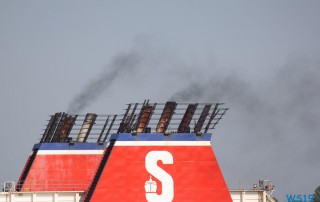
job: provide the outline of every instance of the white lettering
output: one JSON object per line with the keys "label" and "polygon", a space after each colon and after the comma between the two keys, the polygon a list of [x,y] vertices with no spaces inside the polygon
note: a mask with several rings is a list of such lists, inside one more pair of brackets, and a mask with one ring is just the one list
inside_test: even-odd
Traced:
{"label": "white lettering", "polygon": [[[173,158],[172,154],[167,151],[151,151],[146,155],[145,162],[146,170],[152,175],[160,181],[161,181],[162,185],[162,193],[163,194],[159,195],[156,193],[146,193],[146,198],[148,202],[172,202],[172,201],[174,197],[174,185],[173,178],[165,171],[157,165],[157,163],[160,159],[164,164],[173,164]],[[152,183],[151,182],[151,176],[148,184]]]}

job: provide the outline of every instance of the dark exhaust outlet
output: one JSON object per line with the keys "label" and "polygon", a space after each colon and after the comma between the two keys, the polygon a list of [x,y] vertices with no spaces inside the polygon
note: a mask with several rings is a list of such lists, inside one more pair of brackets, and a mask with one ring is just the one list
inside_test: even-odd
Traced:
{"label": "dark exhaust outlet", "polygon": [[65,120],[60,132],[60,142],[67,142],[68,140],[69,135],[76,120],[77,116],[78,115],[72,116],[71,115],[66,117],[66,120]]}
{"label": "dark exhaust outlet", "polygon": [[160,118],[157,126],[156,131],[158,133],[165,133],[170,123],[172,117],[174,113],[177,106],[177,103],[175,102],[168,102],[166,103]]}

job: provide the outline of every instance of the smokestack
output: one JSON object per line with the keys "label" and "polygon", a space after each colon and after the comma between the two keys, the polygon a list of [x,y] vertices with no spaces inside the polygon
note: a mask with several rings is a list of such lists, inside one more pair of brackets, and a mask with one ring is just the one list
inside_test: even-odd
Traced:
{"label": "smokestack", "polygon": [[137,133],[141,133],[146,131],[145,130],[151,118],[153,111],[154,107],[152,106],[143,106],[141,110],[141,115],[138,120],[137,124],[137,128],[136,129]]}
{"label": "smokestack", "polygon": [[74,124],[77,118],[77,115],[73,116],[69,115],[71,116],[67,116],[62,127],[60,131],[60,142],[66,142]]}
{"label": "smokestack", "polygon": [[165,133],[170,123],[172,117],[176,108],[177,104],[176,102],[166,102],[165,106],[162,113],[157,126],[156,131],[158,133]]}
{"label": "smokestack", "polygon": [[205,105],[205,107],[204,107],[202,112],[195,126],[194,131],[196,133],[202,132],[201,131],[203,126],[206,119],[209,114],[209,112],[211,108],[212,105]]}
{"label": "smokestack", "polygon": [[184,132],[189,133],[190,131],[190,126],[189,126],[193,116],[197,108],[197,105],[199,104],[189,104],[185,113],[178,128],[178,133],[186,133]]}
{"label": "smokestack", "polygon": [[97,115],[92,113],[88,113],[85,118],[82,126],[78,136],[77,138],[77,142],[86,142],[86,141],[91,130],[93,126],[94,123],[95,125],[95,122]]}

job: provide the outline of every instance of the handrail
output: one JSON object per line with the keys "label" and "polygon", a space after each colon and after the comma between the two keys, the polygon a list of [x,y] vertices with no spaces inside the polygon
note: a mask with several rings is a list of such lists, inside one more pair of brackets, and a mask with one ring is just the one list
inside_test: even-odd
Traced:
{"label": "handrail", "polygon": [[[155,131],[166,134],[167,133],[206,133],[215,128],[219,121],[229,108],[222,107],[223,103],[178,103],[174,102],[160,103],[148,103],[130,103],[124,114],[112,115],[107,115],[94,114],[95,118],[90,124],[90,130],[86,129],[86,132],[88,132],[80,142],[87,140],[91,142],[104,142],[108,139],[109,133],[113,133],[148,132]],[[91,114],[83,115],[84,114],[70,115],[62,113],[57,113],[73,118],[67,133],[62,133],[63,131],[59,124],[53,124],[55,128],[60,130],[53,130],[61,138],[55,138],[54,141],[43,137],[48,135],[48,129],[52,126],[50,118],[47,128],[44,132],[41,142],[74,142],[78,140],[78,136],[79,134],[83,135],[81,131],[83,125],[86,121],[86,117]],[[192,106],[192,111],[188,110]],[[51,131],[49,135],[53,135]],[[145,109],[148,109],[145,113]],[[54,117],[55,115],[50,116]]]}
{"label": "handrail", "polygon": [[263,190],[268,192],[266,193],[271,195],[274,190],[274,187],[271,180],[267,180],[255,179],[257,180],[251,179],[237,179],[239,180],[233,179],[227,179],[226,182],[229,190]]}
{"label": "handrail", "polygon": [[86,180],[88,181],[82,180],[34,180],[32,181],[28,180],[27,182],[16,184],[17,190],[24,192],[22,191],[86,191],[91,183],[91,180]]}

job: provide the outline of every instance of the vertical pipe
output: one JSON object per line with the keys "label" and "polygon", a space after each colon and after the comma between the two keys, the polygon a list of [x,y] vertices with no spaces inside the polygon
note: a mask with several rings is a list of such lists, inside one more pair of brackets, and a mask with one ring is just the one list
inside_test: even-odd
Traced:
{"label": "vertical pipe", "polygon": [[212,105],[205,105],[201,114],[195,126],[194,131],[196,133],[202,132],[201,131],[201,130],[207,117],[209,114],[210,109]]}
{"label": "vertical pipe", "polygon": [[153,111],[154,107],[152,106],[145,106],[142,109],[142,111],[141,115],[138,120],[137,125],[136,131],[139,133],[145,132],[145,130],[151,118]]}
{"label": "vertical pipe", "polygon": [[165,105],[162,113],[158,123],[157,125],[156,132],[159,133],[165,133],[170,123],[172,117],[176,108],[177,104],[176,102],[167,102]]}
{"label": "vertical pipe", "polygon": [[77,118],[77,115],[74,116],[70,115],[71,116],[67,116],[59,133],[60,133],[60,141],[58,142],[65,142],[67,141],[73,126]]}
{"label": "vertical pipe", "polygon": [[85,118],[82,126],[78,136],[77,138],[77,142],[86,142],[86,141],[96,119],[97,115],[92,113],[88,113]]}
{"label": "vertical pipe", "polygon": [[178,128],[178,133],[186,133],[190,132],[190,126],[189,126],[193,116],[197,108],[197,105],[199,104],[189,104],[184,115]]}

